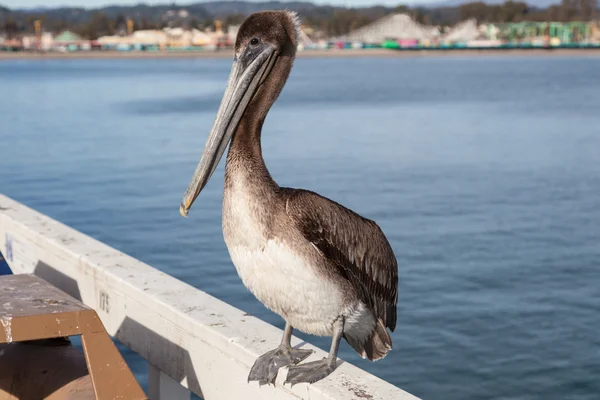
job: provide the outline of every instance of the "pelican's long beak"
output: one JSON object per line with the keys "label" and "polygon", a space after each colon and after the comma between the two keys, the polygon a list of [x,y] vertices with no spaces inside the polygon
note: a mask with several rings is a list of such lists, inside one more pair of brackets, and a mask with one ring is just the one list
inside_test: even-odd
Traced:
{"label": "pelican's long beak", "polygon": [[214,123],[198,165],[181,203],[180,210],[181,215],[186,217],[193,203],[207,183],[215,170],[246,108],[260,86],[272,68],[277,57],[272,46],[264,44],[256,48],[248,49],[241,54],[235,57],[227,86]]}

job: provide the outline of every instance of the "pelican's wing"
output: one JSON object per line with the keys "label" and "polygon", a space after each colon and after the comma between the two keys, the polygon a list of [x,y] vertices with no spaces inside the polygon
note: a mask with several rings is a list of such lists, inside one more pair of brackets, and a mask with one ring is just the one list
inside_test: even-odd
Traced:
{"label": "pelican's wing", "polygon": [[397,260],[389,243],[382,231],[374,221],[364,218],[341,205],[310,191],[290,189],[284,189],[283,194],[286,199],[286,212],[301,232],[329,261],[329,265],[339,275],[351,282],[364,303],[372,308],[376,316],[393,331],[396,325],[396,312],[398,280]]}

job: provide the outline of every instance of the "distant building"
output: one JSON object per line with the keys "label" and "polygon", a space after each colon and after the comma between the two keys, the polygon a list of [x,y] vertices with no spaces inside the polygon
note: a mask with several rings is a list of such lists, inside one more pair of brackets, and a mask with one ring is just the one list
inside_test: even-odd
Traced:
{"label": "distant building", "polygon": [[476,21],[475,19],[469,19],[471,20],[464,21],[458,24],[449,30],[442,38],[444,42],[455,43],[464,43],[478,39],[482,36]]}
{"label": "distant building", "polygon": [[500,36],[509,41],[531,40],[537,38],[542,38],[549,41],[552,45],[565,44],[576,42],[583,42],[593,40],[594,34],[595,22],[572,21],[566,22],[545,22],[523,21],[516,23],[509,23],[497,24],[500,31]]}
{"label": "distant building", "polygon": [[98,38],[97,43],[103,47],[108,49],[127,50],[153,48],[161,48],[168,44],[168,38],[166,33],[161,30],[140,30],[132,33],[132,36],[122,36],[118,35],[110,36],[105,36]]}
{"label": "distant building", "polygon": [[172,9],[168,10],[161,15],[161,21],[166,24],[166,26],[170,28],[184,26],[190,26],[190,23],[193,17],[187,10],[183,9],[177,10]]}
{"label": "distant building", "polygon": [[590,31],[591,39],[594,41],[599,42],[600,40],[600,20],[596,21],[596,22],[591,24]]}
{"label": "distant building", "polygon": [[19,51],[23,49],[23,46],[21,41],[17,39],[8,39],[6,37],[0,45],[0,48],[4,50],[11,51]]}
{"label": "distant building", "polygon": [[488,39],[489,40],[497,40],[500,32],[500,30],[496,25],[492,24],[483,24],[479,26],[480,31],[484,37]]}
{"label": "distant building", "polygon": [[54,39],[56,43],[61,44],[74,43],[78,43],[83,41],[83,38],[77,34],[73,32],[66,30],[57,35]]}
{"label": "distant building", "polygon": [[429,27],[424,26],[411,19],[407,14],[393,14],[382,18],[370,24],[360,28],[345,35],[334,39],[346,42],[357,42],[377,44],[381,43],[387,40],[400,40],[421,41],[430,40],[435,36],[435,32]]}
{"label": "distant building", "polygon": [[183,28],[165,28],[164,31],[167,36],[167,45],[171,47],[175,47],[180,48],[191,46],[192,42],[192,36],[193,36],[192,32],[188,30],[184,30]]}
{"label": "distant building", "polygon": [[160,30],[139,30],[134,32],[131,36],[128,41],[130,44],[134,44],[152,46],[162,46],[166,44],[168,40],[167,35],[164,31]]}
{"label": "distant building", "polygon": [[200,31],[196,29],[192,29],[192,45],[197,46],[204,46],[211,45],[213,42],[213,37],[209,34],[205,32]]}
{"label": "distant building", "polygon": [[317,46],[316,45],[312,39],[308,36],[303,26],[300,31],[300,34],[298,40],[298,50],[302,50],[308,48],[314,48]]}
{"label": "distant building", "polygon": [[125,50],[155,48],[178,48],[201,47],[215,47],[219,40],[221,32],[205,32],[195,29],[188,30],[181,28],[167,28],[160,30],[141,30],[133,32],[131,36],[108,36],[100,37],[97,42],[105,48],[113,48],[121,50]]}
{"label": "distant building", "polygon": [[89,41],[83,39],[82,37],[75,33],[67,30],[62,32],[55,37],[54,38],[54,47],[62,51],[86,50],[90,49],[91,46]]}
{"label": "distant building", "polygon": [[167,45],[170,47],[183,48],[193,46],[207,46],[216,44],[217,40],[216,33],[212,32],[203,32],[197,29],[185,30],[181,28],[165,28],[164,31],[167,37]]}
{"label": "distant building", "polygon": [[239,29],[240,25],[229,25],[228,27],[228,31],[227,33],[231,42],[234,43],[235,43]]}
{"label": "distant building", "polygon": [[44,32],[39,37],[35,35],[30,35],[22,37],[22,42],[24,49],[30,50],[34,50],[49,51],[55,47],[55,42],[52,33]]}

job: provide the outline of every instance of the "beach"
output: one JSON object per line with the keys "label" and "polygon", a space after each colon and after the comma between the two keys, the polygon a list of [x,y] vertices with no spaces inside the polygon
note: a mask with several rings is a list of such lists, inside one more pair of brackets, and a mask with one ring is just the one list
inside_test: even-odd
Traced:
{"label": "beach", "polygon": [[[564,48],[554,49],[464,49],[442,50],[438,49],[424,50],[395,50],[378,48],[380,49],[354,49],[306,50],[298,51],[297,56],[304,58],[311,58],[346,57],[350,58],[363,57],[376,57],[380,58],[391,57],[433,57],[448,56],[452,57],[461,56],[584,56],[600,56],[600,49],[568,49]],[[208,58],[212,59],[225,58],[231,58],[234,53],[230,50],[215,51],[133,51],[129,52],[111,51],[48,52],[44,53],[32,52],[0,52],[0,60],[86,59],[137,59],[184,58]]]}

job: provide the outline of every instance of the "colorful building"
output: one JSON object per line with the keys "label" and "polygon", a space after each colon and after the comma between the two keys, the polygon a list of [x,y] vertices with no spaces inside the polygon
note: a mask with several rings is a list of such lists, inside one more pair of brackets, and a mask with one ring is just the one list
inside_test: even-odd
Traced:
{"label": "colorful building", "polygon": [[590,41],[593,37],[592,33],[596,23],[590,22],[573,21],[569,22],[540,22],[522,21],[524,22],[497,24],[500,31],[499,36],[504,39],[510,42],[529,40],[536,38],[543,38],[553,43],[566,44]]}

